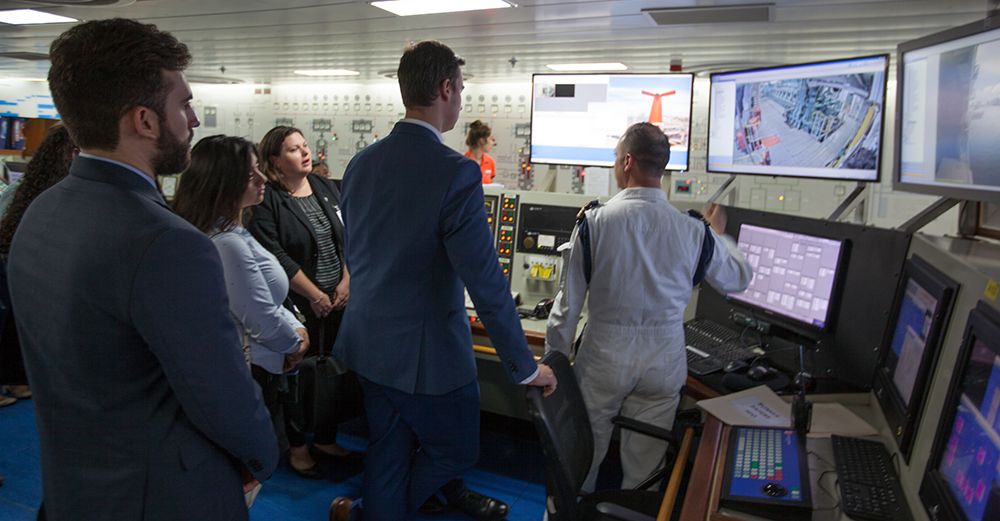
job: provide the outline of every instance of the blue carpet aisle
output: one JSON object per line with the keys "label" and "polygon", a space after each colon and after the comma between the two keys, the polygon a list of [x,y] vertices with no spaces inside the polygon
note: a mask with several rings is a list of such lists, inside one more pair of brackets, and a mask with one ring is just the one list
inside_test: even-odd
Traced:
{"label": "blue carpet aisle", "polygon": [[[465,477],[471,489],[504,500],[511,506],[509,521],[541,521],[544,510],[544,462],[538,442],[519,435],[497,432],[488,424],[505,422],[483,422],[482,453],[478,466]],[[38,441],[32,401],[24,400],[0,410],[0,474],[6,479],[0,489],[0,521],[33,521],[41,496],[41,480]],[[282,465],[264,486],[251,512],[251,521],[326,521],[329,502],[338,495],[357,496],[361,481],[361,463],[350,465],[339,465],[330,469],[327,480],[308,480],[297,477],[287,466]],[[348,426],[338,441],[351,450],[364,450],[364,439]],[[415,517],[420,521],[469,521],[469,517],[453,512]]]}

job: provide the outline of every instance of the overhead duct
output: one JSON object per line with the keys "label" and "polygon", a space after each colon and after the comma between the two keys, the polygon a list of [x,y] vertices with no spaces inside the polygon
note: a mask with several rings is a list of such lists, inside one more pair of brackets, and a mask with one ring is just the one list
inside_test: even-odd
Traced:
{"label": "overhead duct", "polygon": [[0,58],[6,58],[30,61],[46,61],[50,58],[48,54],[44,53],[20,51],[11,51],[7,52],[0,52]]}
{"label": "overhead duct", "polygon": [[773,21],[773,3],[762,3],[758,4],[723,6],[708,6],[685,8],[649,8],[640,10],[652,19],[657,25],[662,26],[731,23],[768,22]]}
{"label": "overhead duct", "polygon": [[242,84],[246,82],[241,79],[231,77],[207,75],[191,74],[187,74],[185,77],[189,83],[212,84]]}
{"label": "overhead duct", "polygon": [[0,7],[5,8],[10,8],[11,6],[22,7],[26,6],[45,7],[125,7],[134,4],[137,0],[18,0],[14,1],[0,1]]}

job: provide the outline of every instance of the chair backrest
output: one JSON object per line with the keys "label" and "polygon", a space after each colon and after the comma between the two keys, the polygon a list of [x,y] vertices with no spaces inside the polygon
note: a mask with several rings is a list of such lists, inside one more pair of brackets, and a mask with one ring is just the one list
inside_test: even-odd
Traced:
{"label": "chair backrest", "polygon": [[540,361],[552,369],[558,381],[557,389],[552,395],[543,398],[541,388],[528,387],[527,394],[528,409],[540,437],[544,456],[546,460],[547,506],[550,521],[569,520],[575,519],[578,495],[592,464],[593,452],[593,436],[583,397],[572,368],[566,356],[558,352],[550,352]]}

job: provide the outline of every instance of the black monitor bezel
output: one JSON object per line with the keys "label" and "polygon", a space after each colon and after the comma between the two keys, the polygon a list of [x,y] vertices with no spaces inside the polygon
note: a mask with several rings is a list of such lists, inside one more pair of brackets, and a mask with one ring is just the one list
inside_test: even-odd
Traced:
{"label": "black monitor bezel", "polygon": [[846,266],[850,248],[850,241],[847,239],[770,227],[765,225],[749,222],[742,222],[736,237],[737,245],[744,225],[754,226],[761,228],[786,232],[840,242],[841,244],[833,281],[830,301],[828,305],[827,320],[823,326],[819,326],[784,315],[750,302],[735,298],[726,293],[725,297],[728,302],[745,307],[763,315],[767,321],[786,329],[793,333],[813,339],[820,334],[831,330],[835,322],[847,268]]}
{"label": "black monitor bezel", "polygon": [[979,190],[965,186],[957,187],[933,185],[905,182],[901,181],[901,147],[902,133],[898,130],[902,128],[903,110],[903,77],[905,70],[903,57],[905,53],[995,30],[1000,29],[1000,15],[998,15],[898,44],[896,56],[896,88],[895,133],[893,147],[893,170],[892,187],[894,191],[918,193],[965,200],[991,201],[1000,196],[1000,191]]}
{"label": "black monitor bezel", "polygon": [[[529,114],[529,125],[528,162],[532,164],[562,166],[571,166],[599,168],[613,168],[613,166],[601,165],[590,163],[536,162],[532,155],[532,145],[534,137],[533,125],[534,121],[534,89],[537,76],[679,76],[688,76],[691,81],[691,102],[689,106],[688,129],[688,147],[687,160],[683,169],[670,168],[669,162],[664,172],[682,172],[689,171],[691,163],[692,142],[694,86],[694,73],[668,72],[572,72],[537,73],[532,74],[531,87],[531,102]],[[620,129],[623,133],[627,129]]]}
{"label": "black monitor bezel", "polygon": [[[950,316],[954,297],[960,287],[958,283],[917,255],[912,255],[904,266],[904,272],[899,284],[874,375],[872,387],[897,446],[905,461],[909,463],[912,452],[914,435],[927,399],[927,385],[937,363],[938,356]],[[910,280],[914,281],[937,300],[937,304],[918,369],[913,393],[908,404],[904,403],[892,379],[893,375],[886,366],[905,294],[907,285]]]}
{"label": "black monitor bezel", "polygon": [[945,478],[937,468],[942,458],[952,429],[963,378],[976,340],[981,339],[1000,353],[1000,345],[990,343],[990,339],[994,342],[1000,342],[1000,311],[980,300],[969,315],[963,337],[962,343],[946,396],[943,412],[937,427],[933,444],[919,492],[921,502],[930,517],[936,521],[968,521],[952,494]]}
{"label": "black monitor bezel", "polygon": [[[852,57],[838,59],[817,61],[756,68],[741,69],[710,74],[707,132],[708,138],[705,145],[706,171],[710,173],[737,175],[747,175],[761,177],[807,179],[829,181],[869,183],[879,183],[882,178],[882,162],[884,155],[883,149],[886,145],[885,132],[887,82],[891,55],[887,53]],[[885,58],[885,67],[883,77],[883,107],[880,118],[880,138],[879,157],[876,163],[875,179],[848,179],[837,177],[745,172],[711,169],[708,162],[710,146],[711,126],[712,89],[710,84],[715,82],[715,76],[739,73],[746,73],[798,67],[869,59],[874,58]]]}

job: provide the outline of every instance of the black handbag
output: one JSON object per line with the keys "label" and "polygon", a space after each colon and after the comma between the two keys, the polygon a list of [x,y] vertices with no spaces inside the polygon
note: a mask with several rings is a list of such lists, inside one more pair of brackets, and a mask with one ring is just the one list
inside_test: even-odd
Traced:
{"label": "black handbag", "polygon": [[[355,374],[337,361],[331,354],[326,352],[327,347],[322,344],[318,346],[318,354],[306,357],[299,366],[297,378],[297,391],[293,390],[293,395],[297,397],[302,405],[301,427],[304,431],[315,432],[317,424],[326,422],[338,423],[361,416],[363,412],[361,389]],[[325,339],[323,327],[321,323],[318,338]]]}

